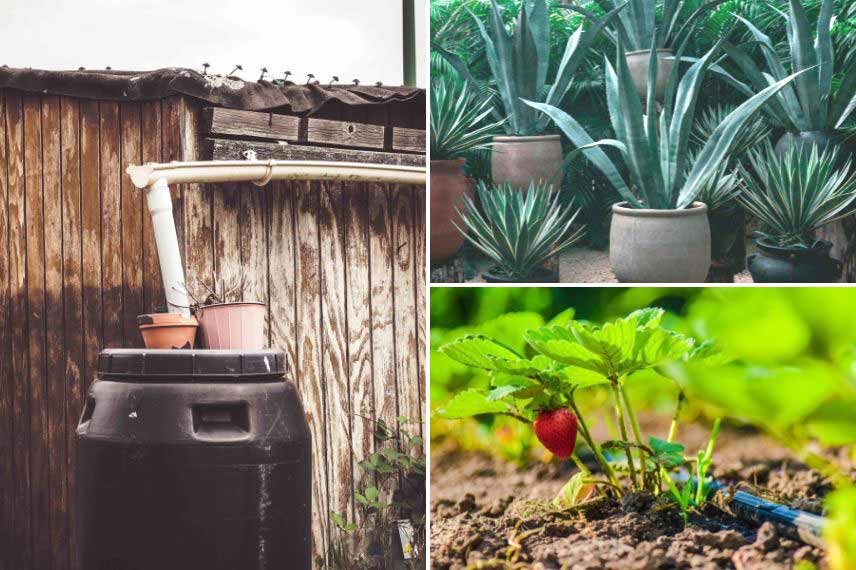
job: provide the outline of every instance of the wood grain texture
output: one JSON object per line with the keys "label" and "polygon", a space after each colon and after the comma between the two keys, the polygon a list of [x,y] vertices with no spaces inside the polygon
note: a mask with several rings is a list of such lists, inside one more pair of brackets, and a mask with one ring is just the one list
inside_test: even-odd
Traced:
{"label": "wood grain texture", "polygon": [[94,101],[80,101],[80,165],[81,187],[81,233],[82,261],[84,363],[83,377],[85,394],[93,377],[103,337],[103,305],[101,284],[102,276],[101,190],[100,183],[100,112],[99,103]]}
{"label": "wood grain texture", "polygon": [[65,414],[66,386],[64,373],[65,367],[65,349],[63,291],[63,253],[61,167],[60,99],[55,96],[42,96],[41,110],[45,256],[45,278],[46,372],[45,377],[47,398],[48,442],[50,489],[49,495],[51,558],[54,570],[68,570],[67,538],[68,534],[68,501],[65,469],[67,448]]}
{"label": "wood grain texture", "polygon": [[414,214],[413,205],[413,188],[395,186],[391,191],[393,235],[395,251],[393,264],[394,284],[396,356],[396,371],[399,414],[415,421],[420,419],[417,360],[415,278],[414,266],[415,260]]}
{"label": "wood grain texture", "polygon": [[205,108],[203,112],[203,130],[204,134],[227,135],[291,141],[297,141],[299,136],[300,118],[295,116],[289,116],[259,112],[220,108]]}
{"label": "wood grain texture", "polygon": [[258,160],[315,160],[366,163],[398,165],[407,166],[425,166],[425,157],[421,155],[369,151],[295,145],[286,145],[251,141],[216,139],[206,139],[204,158],[212,160],[244,160],[243,153],[248,150],[256,152]]}
{"label": "wood grain texture", "polygon": [[295,373],[312,435],[313,449],[313,551],[324,556],[328,552],[329,538],[328,450],[329,438],[327,430],[326,393],[322,370],[321,295],[320,240],[318,224],[318,215],[320,203],[320,188],[318,183],[296,182],[291,184],[295,190],[298,273],[296,279],[297,366]]}
{"label": "wood grain texture", "polygon": [[380,125],[373,125],[361,123],[309,118],[307,126],[307,142],[311,143],[382,150],[384,149],[384,140],[385,128]]}
{"label": "wood grain texture", "polygon": [[343,208],[343,185],[326,182],[321,182],[319,218],[321,273],[322,339],[323,351],[321,364],[322,378],[326,393],[329,441],[328,448],[330,509],[340,514],[347,519],[353,510],[352,496],[353,468],[351,453],[351,438],[352,412],[351,408],[348,363],[348,350],[347,289],[345,281],[345,271],[346,263],[344,245],[345,222]]}
{"label": "wood grain texture", "polygon": [[48,408],[48,399],[46,381],[47,354],[46,339],[47,333],[45,279],[45,215],[42,160],[41,96],[26,93],[23,98],[24,122],[24,165],[26,221],[27,225],[26,256],[28,311],[27,315],[29,350],[30,389],[31,477],[33,540],[33,564],[39,568],[51,568],[50,501],[50,470]]}
{"label": "wood grain texture", "polygon": [[289,378],[299,384],[299,378],[296,374],[297,351],[296,302],[297,260],[295,226],[295,191],[293,183],[285,181],[274,181],[270,187],[269,206],[267,210],[269,238],[268,256],[269,272],[270,345],[285,351],[289,374]]}
{"label": "wood grain texture", "polygon": [[123,305],[123,259],[123,220],[122,195],[121,150],[122,146],[119,104],[112,102],[100,102],[100,143],[101,227],[101,251],[102,255],[101,274],[103,322],[102,336],[104,348],[120,348],[124,346]]}
{"label": "wood grain texture", "polygon": [[269,278],[268,271],[268,239],[265,213],[268,208],[269,187],[261,188],[249,182],[239,185],[240,197],[240,209],[238,214],[240,233],[240,265],[245,275],[242,294],[242,300],[246,302],[261,302],[266,304],[264,330],[265,338],[269,338],[270,334]]}
{"label": "wood grain texture", "polygon": [[412,196],[415,214],[412,229],[412,233],[414,237],[414,249],[415,261],[413,265],[415,274],[414,299],[414,305],[416,313],[415,332],[417,341],[416,346],[415,357],[417,364],[417,379],[416,386],[419,398],[418,402],[420,423],[419,430],[420,435],[425,436],[427,405],[426,399],[427,383],[427,361],[428,354],[426,302],[427,292],[426,233],[419,228],[426,228],[426,187],[415,187]]}
{"label": "wood grain texture", "polygon": [[143,214],[149,215],[144,208],[144,195],[133,185],[126,170],[129,165],[138,165],[142,163],[142,134],[141,107],[139,103],[122,103],[120,107],[121,164],[120,168],[121,178],[122,234],[122,310],[123,346],[130,348],[143,346],[137,323],[137,316],[145,312],[143,298]]}
{"label": "wood grain texture", "polygon": [[[0,457],[6,459],[0,461],[0,552],[11,552],[15,520],[14,471],[14,429],[13,418],[15,379],[12,374],[11,333],[10,265],[9,254],[9,215],[6,138],[7,129],[5,103],[5,91],[0,89]],[[12,562],[9,556],[0,556],[0,570],[10,570]]]}
{"label": "wood grain texture", "polygon": [[426,147],[426,133],[424,130],[401,128],[403,127],[396,127],[392,129],[392,150],[397,151],[416,152],[425,153]]}
{"label": "wood grain texture", "polygon": [[[147,206],[144,192],[137,190],[141,197],[142,237],[142,251],[143,263],[142,272],[143,288],[142,301],[144,313],[151,312],[157,308],[166,304],[151,217]],[[161,101],[154,101],[141,103],[141,125],[142,163],[157,162],[161,161],[163,152],[161,106]]]}
{"label": "wood grain texture", "polygon": [[80,144],[80,109],[78,100],[61,98],[61,131],[60,138],[61,142],[62,238],[63,250],[62,287],[64,354],[65,419],[65,463],[62,467],[66,479],[67,499],[67,536],[60,537],[68,546],[66,559],[68,567],[72,567],[73,561],[77,558],[75,550],[76,534],[75,516],[76,510],[73,492],[76,488],[76,428],[81,411],[84,394],[85,338],[83,327],[82,284],[82,224]]}

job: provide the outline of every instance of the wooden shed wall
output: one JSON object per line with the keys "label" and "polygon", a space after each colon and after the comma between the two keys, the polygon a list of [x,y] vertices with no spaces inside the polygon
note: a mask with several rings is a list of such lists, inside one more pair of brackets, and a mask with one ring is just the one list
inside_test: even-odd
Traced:
{"label": "wooden shed wall", "polygon": [[[143,103],[102,102],[0,90],[0,570],[73,570],[75,428],[100,348],[142,346],[134,317],[164,303],[157,256],[142,193],[133,188],[124,170],[129,163],[197,159],[200,150],[199,105],[182,97]],[[371,420],[379,416],[392,423],[398,414],[421,419],[425,395],[425,257],[425,188],[360,184],[277,182],[260,189],[253,185],[188,186],[173,188],[175,212],[189,286],[197,296],[214,277],[247,277],[246,297],[268,302],[267,331],[271,345],[287,352],[290,374],[302,393],[314,440],[313,533],[316,553],[324,553],[330,540],[329,510],[354,514],[353,488],[361,478],[355,463],[372,451]],[[380,108],[368,111],[343,110],[349,120],[388,123],[390,110]]]}

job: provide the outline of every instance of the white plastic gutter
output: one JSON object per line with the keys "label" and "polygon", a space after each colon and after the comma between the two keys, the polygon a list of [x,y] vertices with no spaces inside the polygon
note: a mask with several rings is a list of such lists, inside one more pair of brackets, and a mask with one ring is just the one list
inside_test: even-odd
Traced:
{"label": "white plastic gutter", "polygon": [[166,299],[169,311],[190,315],[190,307],[174,219],[169,184],[240,182],[252,182],[260,187],[273,180],[317,180],[425,185],[427,174],[424,167],[317,161],[246,160],[242,161],[215,161],[152,163],[139,166],[130,165],[126,170],[135,186],[146,191],[147,204],[151,215]]}

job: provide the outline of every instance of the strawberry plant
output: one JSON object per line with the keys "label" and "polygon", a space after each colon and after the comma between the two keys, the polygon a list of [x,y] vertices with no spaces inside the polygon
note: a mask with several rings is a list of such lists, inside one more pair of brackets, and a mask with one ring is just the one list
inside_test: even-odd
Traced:
{"label": "strawberry plant", "polygon": [[[453,419],[491,414],[505,415],[533,425],[539,441],[558,457],[573,459],[581,470],[563,489],[557,500],[573,504],[595,486],[607,494],[622,495],[629,489],[659,493],[662,485],[661,470],[671,471],[684,463],[682,456],[674,450],[666,454],[652,439],[646,444],[625,386],[637,373],[648,370],[662,370],[663,365],[671,361],[702,362],[715,353],[709,344],[697,345],[693,339],[662,327],[664,310],[648,307],[602,325],[576,320],[569,314],[560,322],[528,330],[522,334],[522,342],[503,342],[483,334],[467,335],[440,347],[440,352],[453,361],[484,371],[489,377],[488,387],[463,390],[454,396],[440,412],[443,417]],[[621,439],[598,443],[593,437],[589,423],[577,404],[576,393],[595,388],[607,389],[611,395],[613,411]],[[592,475],[579,459],[575,451],[577,434],[591,451],[600,470],[599,477]],[[619,474],[626,474],[626,480],[620,479]]]}

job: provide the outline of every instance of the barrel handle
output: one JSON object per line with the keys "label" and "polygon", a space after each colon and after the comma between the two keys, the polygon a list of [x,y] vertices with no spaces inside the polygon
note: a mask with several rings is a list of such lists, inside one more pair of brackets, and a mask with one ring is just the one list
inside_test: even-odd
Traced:
{"label": "barrel handle", "polygon": [[230,403],[193,404],[192,409],[192,415],[193,433],[196,438],[209,441],[216,440],[231,441],[250,438],[249,406],[247,402]]}

